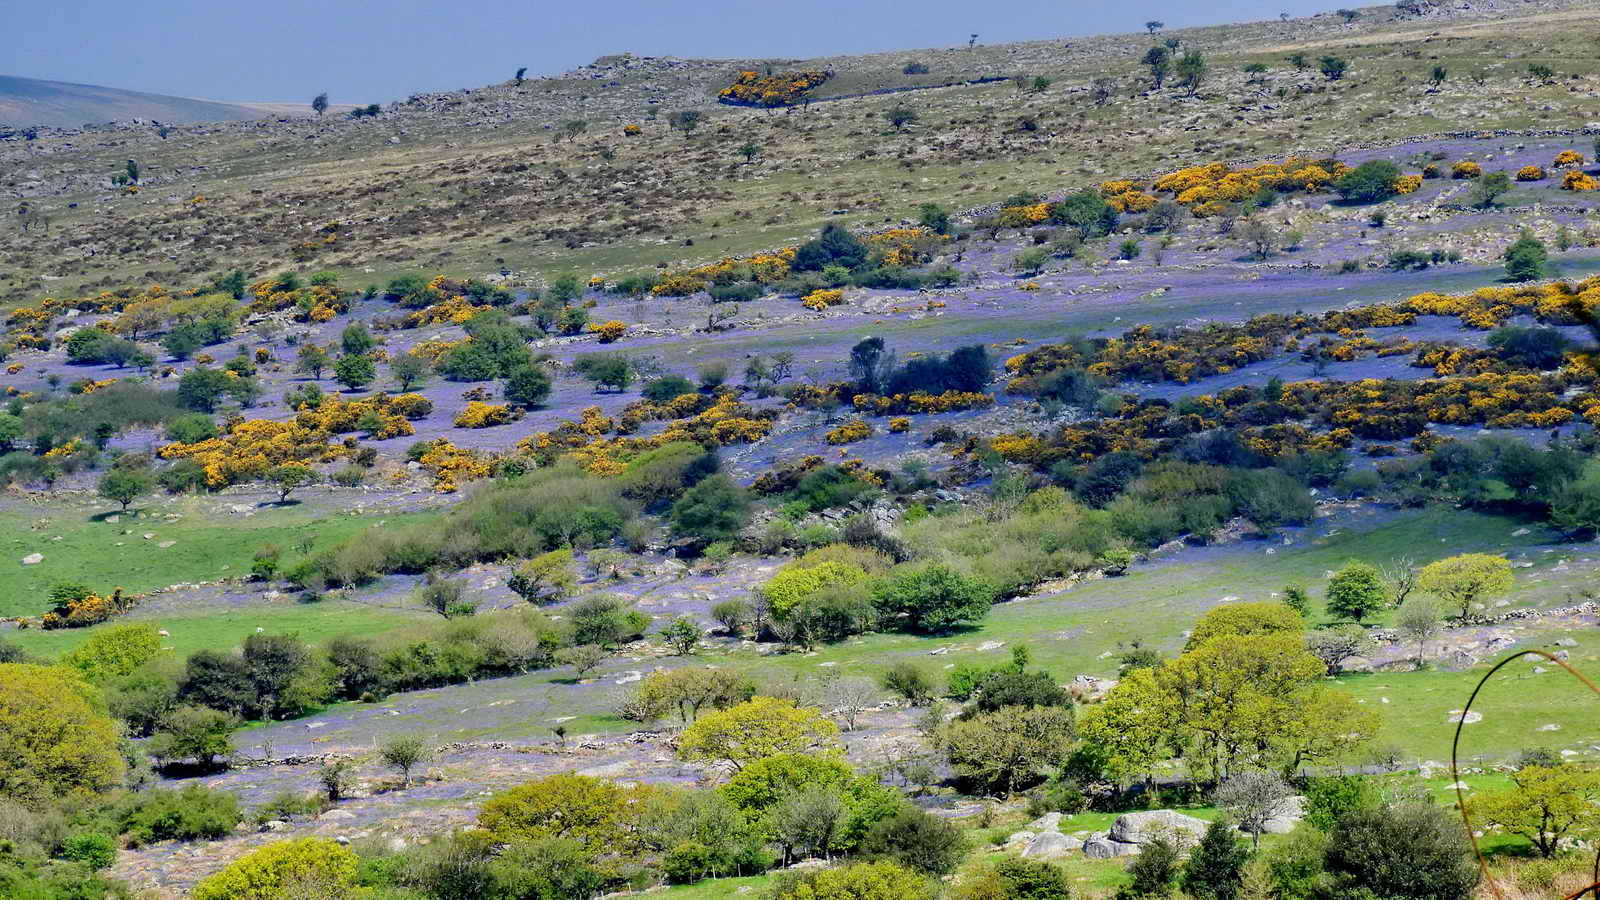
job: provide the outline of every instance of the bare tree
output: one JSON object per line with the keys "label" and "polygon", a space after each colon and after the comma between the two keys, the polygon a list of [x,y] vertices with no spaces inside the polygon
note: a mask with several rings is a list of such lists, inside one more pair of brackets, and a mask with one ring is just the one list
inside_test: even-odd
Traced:
{"label": "bare tree", "polygon": [[1419,568],[1412,557],[1404,554],[1379,567],[1383,577],[1390,588],[1393,602],[1396,607],[1403,605],[1416,586],[1419,572]]}
{"label": "bare tree", "polygon": [[1339,674],[1344,661],[1350,657],[1360,655],[1371,643],[1363,628],[1357,625],[1343,625],[1337,627],[1312,630],[1307,635],[1307,649],[1327,666],[1329,674]]}
{"label": "bare tree", "polygon": [[846,731],[856,730],[858,718],[862,712],[880,705],[883,697],[878,686],[872,679],[856,676],[833,678],[826,688],[826,705],[841,720]]}
{"label": "bare tree", "polygon": [[1274,773],[1263,771],[1251,771],[1237,774],[1220,783],[1213,793],[1213,800],[1217,807],[1226,811],[1235,819],[1240,829],[1251,834],[1255,847],[1259,848],[1260,835],[1267,821],[1284,813],[1292,791],[1283,779]]}
{"label": "bare tree", "polygon": [[1096,106],[1103,106],[1110,101],[1113,95],[1115,86],[1115,80],[1108,76],[1102,76],[1094,79],[1091,83],[1090,90],[1092,100]]}

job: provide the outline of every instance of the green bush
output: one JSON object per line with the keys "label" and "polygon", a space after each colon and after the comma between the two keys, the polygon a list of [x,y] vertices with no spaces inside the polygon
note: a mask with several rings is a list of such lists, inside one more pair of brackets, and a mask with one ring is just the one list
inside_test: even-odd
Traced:
{"label": "green bush", "polygon": [[965,575],[942,563],[925,563],[896,568],[873,588],[873,602],[888,623],[914,632],[943,633],[979,621],[987,615],[994,600],[994,588],[980,579]]}
{"label": "green bush", "polygon": [[1368,203],[1386,200],[1396,195],[1395,183],[1402,173],[1397,165],[1387,160],[1377,159],[1362,163],[1342,176],[1333,186],[1342,199],[1353,202]]}
{"label": "green bush", "polygon": [[359,863],[354,852],[327,838],[308,837],[268,844],[238,859],[221,871],[198,882],[192,894],[193,900],[271,900],[282,889],[292,885],[312,885],[326,896],[340,895],[351,886]]}
{"label": "green bush", "polygon": [[70,834],[63,843],[58,854],[60,858],[81,863],[96,872],[108,868],[116,861],[117,845],[113,837],[104,833],[89,831],[83,831]]}
{"label": "green bush", "polygon": [[209,789],[198,785],[189,785],[179,790],[155,789],[129,795],[117,810],[115,816],[120,832],[132,848],[163,840],[184,840],[217,839],[228,834],[243,818],[236,797],[230,792]]}

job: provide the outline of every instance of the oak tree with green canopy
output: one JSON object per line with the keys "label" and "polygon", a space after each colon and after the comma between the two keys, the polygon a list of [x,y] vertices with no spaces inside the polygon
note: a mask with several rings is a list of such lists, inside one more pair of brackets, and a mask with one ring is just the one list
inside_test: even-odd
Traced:
{"label": "oak tree with green canopy", "polygon": [[478,818],[478,824],[503,842],[521,842],[557,838],[575,840],[587,846],[616,848],[627,843],[629,830],[625,817],[629,807],[628,791],[611,780],[580,775],[568,772],[533,781],[494,795],[485,802]]}
{"label": "oak tree with green canopy", "polygon": [[1226,603],[1213,609],[1202,617],[1191,632],[1184,649],[1191,650],[1212,639],[1225,635],[1282,634],[1300,634],[1306,625],[1300,614],[1286,604],[1274,601]]}
{"label": "oak tree with green canopy", "polygon": [[64,797],[90,797],[114,787],[122,779],[124,768],[116,725],[105,712],[99,693],[73,669],[20,663],[0,664],[0,795],[30,805],[52,804]]}
{"label": "oak tree with green canopy", "polygon": [[1565,839],[1590,839],[1600,827],[1600,772],[1576,765],[1558,764],[1553,766],[1535,765],[1525,766],[1510,776],[1514,788],[1475,796],[1468,801],[1468,809],[1477,824],[1494,826],[1527,839],[1541,856],[1549,858],[1556,854]]}
{"label": "oak tree with green canopy", "polygon": [[1389,588],[1378,568],[1368,563],[1360,561],[1350,561],[1330,579],[1326,593],[1326,609],[1334,616],[1359,622],[1385,608],[1389,601]]}
{"label": "oak tree with green canopy", "polygon": [[685,759],[725,762],[737,770],[754,761],[779,753],[833,753],[838,751],[838,727],[813,707],[799,707],[792,700],[758,696],[735,706],[702,716],[681,733],[678,754]]}
{"label": "oak tree with green canopy", "polygon": [[1460,610],[1460,618],[1465,619],[1477,601],[1508,592],[1514,582],[1509,561],[1502,556],[1480,553],[1470,553],[1439,560],[1424,567],[1418,577],[1418,587]]}
{"label": "oak tree with green canopy", "polygon": [[161,636],[154,626],[147,624],[119,624],[102,627],[63,657],[62,663],[79,671],[83,677],[92,683],[100,684],[129,675],[157,655],[161,647]]}

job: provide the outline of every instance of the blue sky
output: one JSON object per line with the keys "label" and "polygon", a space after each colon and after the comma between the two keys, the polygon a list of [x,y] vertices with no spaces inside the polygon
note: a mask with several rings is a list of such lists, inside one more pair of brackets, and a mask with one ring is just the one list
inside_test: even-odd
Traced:
{"label": "blue sky", "polygon": [[608,53],[629,51],[645,55],[793,57],[956,45],[974,31],[986,43],[1139,30],[1148,19],[1163,19],[1170,27],[1275,18],[1281,11],[1300,16],[1333,8],[1310,0],[1231,0],[1136,3],[938,0],[808,0],[789,2],[622,0],[552,3],[547,0],[426,2],[419,0],[192,0],[17,2],[4,12],[9,35],[0,73],[219,100],[298,101],[326,89],[336,103],[385,102],[417,92],[476,86],[507,79],[522,65],[533,74],[558,73]]}

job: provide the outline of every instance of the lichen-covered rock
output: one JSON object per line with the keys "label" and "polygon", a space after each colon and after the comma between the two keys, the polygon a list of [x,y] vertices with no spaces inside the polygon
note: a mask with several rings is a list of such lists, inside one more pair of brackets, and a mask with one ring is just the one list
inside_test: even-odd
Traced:
{"label": "lichen-covered rock", "polygon": [[1210,824],[1204,820],[1189,816],[1170,810],[1156,810],[1123,814],[1113,823],[1109,836],[1111,840],[1124,843],[1141,844],[1160,836],[1181,832],[1199,838]]}
{"label": "lichen-covered rock", "polygon": [[1045,831],[1036,835],[1027,845],[1022,852],[1022,856],[1029,859],[1046,860],[1062,858],[1084,846],[1084,842],[1076,838],[1063,834],[1058,831]]}

